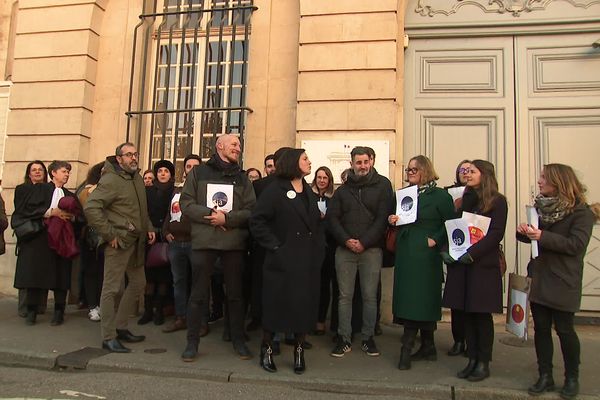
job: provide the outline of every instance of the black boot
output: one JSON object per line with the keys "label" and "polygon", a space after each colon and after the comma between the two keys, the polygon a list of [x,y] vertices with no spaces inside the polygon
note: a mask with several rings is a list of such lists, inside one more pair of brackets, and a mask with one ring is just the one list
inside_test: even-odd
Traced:
{"label": "black boot", "polygon": [[407,370],[411,368],[411,355],[417,333],[417,329],[407,328],[405,327],[403,335],[401,340],[402,344],[400,359],[398,366],[398,369],[403,370]]}
{"label": "black boot", "polygon": [[64,305],[61,309],[61,307],[55,309],[53,317],[51,321],[51,326],[55,326],[62,325],[64,322]]}
{"label": "black boot", "polygon": [[26,321],[26,325],[35,325],[37,316],[37,312],[35,308],[32,308],[28,307],[26,318],[25,323]]}
{"label": "black boot", "polygon": [[466,347],[464,341],[460,341],[462,342],[455,342],[451,349],[447,352],[448,356],[457,356],[465,353]]}
{"label": "black boot", "polygon": [[299,343],[295,346],[294,351],[294,373],[298,374],[302,374],[304,373],[306,369],[304,355],[304,349],[302,344],[300,343]]}
{"label": "black boot", "polygon": [[421,345],[417,352],[411,355],[411,361],[418,361],[422,360],[435,361],[437,360],[437,352],[435,347],[434,340],[433,331],[426,330],[428,331],[421,330]]}
{"label": "black boot", "polygon": [[568,400],[572,399],[576,397],[579,391],[579,385],[577,377],[566,377],[565,380],[564,385],[560,392],[560,397],[564,399]]}
{"label": "black boot", "polygon": [[535,396],[540,395],[547,391],[554,391],[555,387],[554,381],[551,373],[540,373],[539,377],[536,383],[528,388],[528,394]]}
{"label": "black boot", "polygon": [[401,350],[401,352],[400,359],[398,365],[398,369],[403,370],[407,370],[411,369],[411,356],[412,348],[408,348],[404,346],[403,346]]}
{"label": "black boot", "polygon": [[478,362],[474,359],[469,359],[469,361],[466,367],[462,370],[457,373],[457,377],[461,379],[466,379],[470,376],[474,369],[477,363]]}
{"label": "black boot", "polygon": [[155,325],[163,325],[165,321],[164,312],[163,313],[164,301],[164,296],[159,296],[157,301],[156,301],[154,310],[153,321]]}
{"label": "black boot", "polygon": [[144,305],[145,307],[144,312],[142,316],[137,322],[138,325],[144,325],[148,323],[153,320],[153,309],[152,296],[150,295],[145,295],[144,298]]}
{"label": "black boot", "polygon": [[195,360],[198,354],[198,348],[199,342],[191,340],[188,340],[187,343],[186,347],[183,352],[181,356],[182,361],[187,362],[191,362]]}
{"label": "black boot", "polygon": [[478,361],[475,366],[471,373],[467,378],[468,381],[475,382],[481,381],[485,379],[490,376],[489,364],[488,362],[484,362]]}
{"label": "black boot", "polygon": [[271,345],[264,342],[261,344],[260,357],[260,365],[265,371],[273,373],[273,372],[277,372],[277,368],[274,362],[273,355],[273,350]]}

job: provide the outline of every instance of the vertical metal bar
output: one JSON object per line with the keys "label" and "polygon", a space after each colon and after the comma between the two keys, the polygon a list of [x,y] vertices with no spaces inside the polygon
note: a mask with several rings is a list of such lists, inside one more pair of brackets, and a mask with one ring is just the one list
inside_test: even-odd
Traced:
{"label": "vertical metal bar", "polygon": [[[128,112],[132,111],[133,85],[134,76],[135,68],[137,40],[138,28],[144,24],[144,19],[142,18],[138,24],[134,27],[133,42],[132,57],[131,66],[129,86],[128,101]],[[132,116],[128,116],[127,120],[126,135],[126,142],[129,142],[131,120]]]}
{"label": "vertical metal bar", "polygon": [[[229,68],[228,85],[227,107],[231,107],[232,96],[233,82],[233,74],[235,65],[234,60],[235,60],[236,30],[237,26],[234,14],[236,10],[232,10],[231,14],[232,32],[230,46],[230,55],[228,63]],[[226,132],[230,130],[230,124],[231,110],[227,110],[226,117],[225,126],[227,127]],[[238,6],[239,4],[241,0],[238,0]]]}
{"label": "vertical metal bar", "polygon": [[[158,73],[160,60],[161,48],[161,42],[162,28],[166,23],[166,19],[164,16],[163,19],[157,30],[157,41],[155,69],[154,73],[153,94],[153,98],[152,105],[153,109],[157,109],[157,101]],[[153,157],[152,153],[154,144],[155,118],[156,120],[155,114],[152,114],[151,118],[149,154],[148,167],[152,166],[151,165],[151,161]]]}
{"label": "vertical metal bar", "polygon": [[[209,67],[208,63],[210,59],[209,55],[210,45],[210,32],[211,28],[210,26],[214,17],[214,10],[211,9],[210,16],[206,23],[205,41],[204,64],[204,72],[202,89],[203,105],[205,107],[209,107],[209,98],[207,88],[207,84],[209,71]],[[200,153],[202,153],[202,147],[204,144],[205,137],[204,136],[205,129],[207,129],[205,120],[204,116],[204,112],[201,112],[201,117],[200,148]],[[210,125],[210,122],[207,123]]]}
{"label": "vertical metal bar", "polygon": [[[169,26],[168,48],[167,59],[167,64],[166,83],[165,110],[168,108],[169,99],[170,93],[170,84],[171,61],[173,49],[173,29],[176,22]],[[162,116],[163,123],[162,126],[162,143],[160,156],[161,160],[165,158],[166,137],[167,123],[167,117],[168,113],[164,112]],[[173,142],[170,147],[173,148]],[[179,1],[177,4],[179,9]],[[172,100],[175,102],[175,99]]]}
{"label": "vertical metal bar", "polygon": [[[222,10],[220,14],[222,17],[219,24],[218,41],[218,48],[217,71],[217,78],[215,91],[216,95],[216,103],[215,108],[222,108],[221,101],[221,89],[222,71],[224,55],[223,52],[223,29],[226,18],[223,17],[226,12]],[[217,134],[217,124],[215,123],[213,127],[213,140],[217,141],[216,140]],[[221,114],[218,110],[215,114],[215,122],[219,119]]]}
{"label": "vertical metal bar", "polygon": [[[194,28],[194,32],[192,52],[191,73],[190,96],[189,108],[194,108],[196,99],[197,97],[195,93],[196,88],[195,84],[197,65],[198,53],[197,55],[198,41],[198,37],[199,27],[202,21],[204,12],[202,12],[203,6],[203,1],[201,4],[201,10],[198,15],[198,20],[197,24]],[[187,152],[188,154],[193,153],[193,139],[194,115],[192,111],[188,111],[188,120],[187,135],[188,147]]]}
{"label": "vertical metal bar", "polygon": [[[243,108],[246,103],[245,97],[246,99],[247,78],[246,80],[247,73],[249,37],[249,31],[248,27],[252,10],[242,9],[242,15],[244,23],[244,39],[242,49],[242,55],[243,53],[242,62],[242,73],[241,80],[242,84],[240,96],[240,103]],[[240,109],[240,130],[240,140],[243,149],[245,130],[245,121],[246,111]],[[249,10],[250,16],[246,17],[246,12]]]}
{"label": "vertical metal bar", "polygon": [[[179,66],[179,76],[177,89],[176,94],[176,99],[174,99],[174,104],[176,104],[176,109],[182,108],[180,103],[181,97],[182,83],[182,79],[184,68],[185,41],[186,33],[186,25],[190,18],[190,14],[186,14],[183,16],[183,20],[181,24],[181,41],[179,51],[180,51]],[[173,130],[174,128],[173,137],[173,144],[172,142],[173,156],[172,161],[175,166],[176,164],[178,145],[179,116],[179,112],[176,112],[174,117],[173,124]],[[191,4],[191,0],[189,0],[189,4]],[[179,10],[179,2],[178,4],[178,12]]]}

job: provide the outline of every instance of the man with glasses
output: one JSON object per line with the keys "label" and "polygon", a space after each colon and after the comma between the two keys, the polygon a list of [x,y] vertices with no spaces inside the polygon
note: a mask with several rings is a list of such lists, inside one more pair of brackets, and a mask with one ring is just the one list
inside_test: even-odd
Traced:
{"label": "man with glasses", "polygon": [[[151,244],[155,241],[155,233],[148,217],[145,187],[138,166],[138,153],[134,144],[124,143],[116,147],[116,155],[107,157],[103,170],[103,174],[95,190],[91,193],[85,206],[85,212],[89,225],[97,231],[106,245],[104,256],[104,279],[100,301],[101,317],[102,347],[112,352],[125,353],[132,351],[122,345],[121,341],[132,343],[144,341],[145,336],[132,334],[127,328],[128,317],[135,313],[137,300],[144,290],[145,285],[144,262],[146,241]],[[119,303],[117,297],[124,283],[125,275],[129,279]],[[115,315],[115,306],[118,301],[118,308]]]}
{"label": "man with glasses", "polygon": [[391,212],[393,201],[393,193],[390,181],[379,175],[372,165],[374,154],[373,150],[365,147],[355,147],[351,152],[351,166],[346,183],[338,188],[333,197],[327,213],[327,218],[331,232],[338,243],[335,257],[336,271],[339,289],[339,305],[338,342],[330,355],[334,357],[342,357],[351,350],[352,329],[351,325],[352,315],[352,304],[357,270],[360,278],[363,305],[362,342],[361,348],[368,356],[376,356],[380,354],[373,339],[377,310],[377,289],[380,279],[380,272],[382,264],[382,249],[384,245],[384,236],[387,225],[387,217]]}

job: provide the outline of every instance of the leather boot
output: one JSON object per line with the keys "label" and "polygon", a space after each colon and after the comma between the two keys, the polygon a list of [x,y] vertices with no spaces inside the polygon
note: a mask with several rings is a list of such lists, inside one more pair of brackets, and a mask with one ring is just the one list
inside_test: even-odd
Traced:
{"label": "leather boot", "polygon": [[461,379],[467,379],[473,371],[477,363],[478,362],[474,359],[469,359],[469,361],[466,367],[462,370],[457,373],[457,377]]}
{"label": "leather boot", "polygon": [[490,376],[489,364],[488,362],[484,362],[478,361],[475,366],[471,373],[467,378],[468,381],[475,382],[481,381],[485,379]]}
{"label": "leather boot", "polygon": [[576,397],[579,391],[579,385],[577,377],[566,377],[565,380],[564,385],[560,392],[560,397],[564,399],[568,400],[572,399]]}
{"label": "leather boot", "polygon": [[164,296],[159,296],[158,299],[155,304],[154,310],[153,321],[154,325],[163,325],[165,321],[164,313],[163,309],[165,301],[164,300]]}
{"label": "leather boot", "polygon": [[398,369],[403,370],[407,370],[411,369],[411,356],[412,348],[408,348],[404,346],[403,346],[401,350],[401,352],[400,359],[398,365]]}
{"label": "leather boot", "polygon": [[437,360],[437,352],[435,347],[433,335],[433,331],[425,331],[421,330],[421,345],[417,352],[411,355],[411,361],[418,361],[422,360],[435,361]]}
{"label": "leather boot", "polygon": [[411,368],[411,355],[414,344],[416,338],[417,330],[415,329],[405,327],[403,335],[401,339],[402,345],[400,359],[398,366],[398,369],[403,370],[407,370]]}
{"label": "leather boot", "polygon": [[455,342],[451,349],[447,352],[448,356],[457,356],[465,353],[466,349],[466,346],[464,342]]}
{"label": "leather boot", "polygon": [[153,320],[153,311],[152,296],[150,295],[145,295],[144,298],[144,305],[145,307],[144,312],[142,316],[137,322],[138,325],[144,325],[148,323]]}
{"label": "leather boot", "polygon": [[26,318],[25,323],[26,321],[26,325],[35,325],[37,316],[37,313],[35,307],[34,309],[28,309],[27,311]]}
{"label": "leather boot", "polygon": [[304,349],[302,344],[298,343],[294,348],[294,373],[298,374],[302,374],[304,373],[306,369],[304,355]]}
{"label": "leather boot", "polygon": [[64,322],[64,309],[59,308],[54,310],[54,314],[52,319],[51,322],[51,326],[55,326],[62,325]]}
{"label": "leather boot", "polygon": [[188,340],[186,347],[183,352],[181,356],[182,361],[187,362],[191,362],[195,360],[198,354],[198,342]]}
{"label": "leather boot", "polygon": [[540,373],[539,377],[536,383],[528,388],[528,394],[535,396],[540,395],[547,391],[554,391],[555,387],[554,381],[551,373]]}
{"label": "leather boot", "polygon": [[277,368],[274,362],[273,355],[273,350],[271,345],[264,342],[261,344],[260,357],[260,365],[265,371],[273,373],[277,372]]}

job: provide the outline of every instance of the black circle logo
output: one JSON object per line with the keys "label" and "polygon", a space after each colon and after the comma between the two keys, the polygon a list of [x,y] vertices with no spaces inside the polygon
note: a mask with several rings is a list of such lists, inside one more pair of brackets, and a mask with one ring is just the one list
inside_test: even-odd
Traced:
{"label": "black circle logo", "polygon": [[412,209],[414,203],[412,198],[409,196],[405,196],[401,201],[401,207],[402,211],[408,211]]}
{"label": "black circle logo", "polygon": [[213,204],[218,207],[222,207],[226,205],[228,203],[228,199],[227,195],[223,192],[217,192],[213,195],[212,200]]}
{"label": "black circle logo", "polygon": [[454,244],[458,246],[462,245],[465,241],[465,235],[463,231],[459,229],[455,229],[452,233],[452,240]]}

